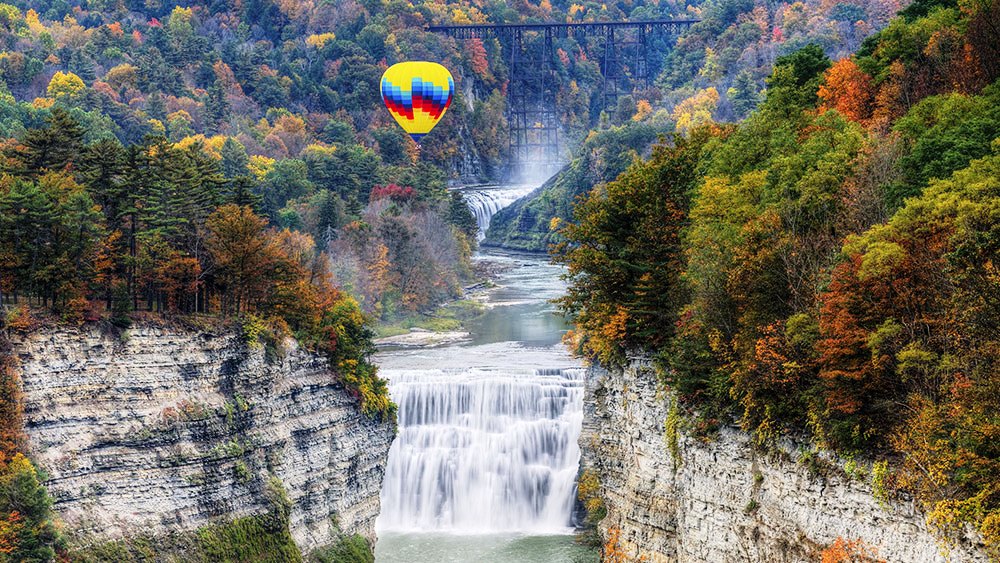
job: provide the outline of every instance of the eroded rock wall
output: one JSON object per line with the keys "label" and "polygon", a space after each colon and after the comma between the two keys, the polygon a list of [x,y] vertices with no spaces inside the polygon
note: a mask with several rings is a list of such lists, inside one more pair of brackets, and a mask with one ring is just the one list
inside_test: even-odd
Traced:
{"label": "eroded rock wall", "polygon": [[628,556],[650,562],[721,563],[746,562],[784,563],[818,561],[820,551],[838,538],[859,539],[876,550],[879,558],[891,563],[978,562],[987,560],[982,547],[971,537],[952,547],[947,557],[912,502],[898,502],[884,508],[875,498],[867,481],[850,477],[832,460],[827,470],[818,472],[798,462],[800,444],[783,443],[776,454],[765,455],[754,451],[745,432],[726,427],[714,441],[705,443],[680,433],[676,441],[676,457],[672,452],[666,426],[671,398],[658,388],[652,368],[644,361],[635,361],[624,373],[611,376],[597,368],[588,372],[583,435],[584,466],[597,472],[609,515],[600,523],[604,533],[612,527],[620,529],[620,544]]}
{"label": "eroded rock wall", "polygon": [[95,329],[44,330],[20,339],[15,345],[21,364],[26,426],[33,454],[50,476],[46,486],[55,500],[55,509],[74,536],[98,541],[130,535],[190,531],[210,523],[270,511],[275,483],[280,483],[291,502],[290,531],[303,553],[330,542],[334,520],[344,531],[374,539],[374,523],[379,510],[379,491],[393,432],[392,425],[366,418],[319,357],[294,348],[281,358],[268,358],[264,350],[249,349],[235,333],[216,334],[158,327],[138,327],[118,336]]}

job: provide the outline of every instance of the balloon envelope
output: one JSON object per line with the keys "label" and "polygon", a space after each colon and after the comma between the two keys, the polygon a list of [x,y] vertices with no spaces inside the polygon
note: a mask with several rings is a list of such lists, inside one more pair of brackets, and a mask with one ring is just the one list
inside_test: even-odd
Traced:
{"label": "balloon envelope", "polygon": [[444,66],[433,62],[414,61],[395,64],[386,70],[382,77],[380,89],[384,103],[399,125],[418,143],[439,121],[451,103],[454,89],[454,83],[451,74]]}

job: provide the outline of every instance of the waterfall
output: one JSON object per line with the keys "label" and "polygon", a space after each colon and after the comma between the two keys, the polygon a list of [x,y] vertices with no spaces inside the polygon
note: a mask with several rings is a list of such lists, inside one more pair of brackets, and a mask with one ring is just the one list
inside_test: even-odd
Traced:
{"label": "waterfall", "polygon": [[583,369],[520,369],[453,369],[387,370],[383,373],[389,380],[390,393],[398,406],[398,435],[391,448],[382,493],[380,528],[394,531],[515,532],[549,533],[564,532],[570,527],[580,452],[577,442],[582,422]]}
{"label": "waterfall", "polygon": [[533,191],[534,186],[517,185],[486,188],[465,189],[461,191],[467,204],[475,217],[479,228],[479,239],[484,238],[492,217],[502,209],[512,204],[518,199]]}

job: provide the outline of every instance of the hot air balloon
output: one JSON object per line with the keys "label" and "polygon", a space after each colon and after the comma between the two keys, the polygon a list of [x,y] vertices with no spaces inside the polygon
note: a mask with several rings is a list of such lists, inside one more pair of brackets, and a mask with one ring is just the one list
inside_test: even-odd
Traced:
{"label": "hot air balloon", "polygon": [[395,64],[386,70],[381,79],[381,94],[386,107],[398,123],[417,143],[432,130],[451,104],[454,88],[454,82],[450,72],[443,66],[434,62],[414,61]]}

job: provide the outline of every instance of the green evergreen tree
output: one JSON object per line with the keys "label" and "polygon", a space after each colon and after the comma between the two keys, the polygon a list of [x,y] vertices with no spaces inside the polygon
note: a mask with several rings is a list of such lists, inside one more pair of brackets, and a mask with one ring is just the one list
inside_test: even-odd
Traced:
{"label": "green evergreen tree", "polygon": [[456,191],[452,191],[451,193],[446,216],[447,221],[461,231],[471,240],[476,240],[478,233],[478,224],[476,219],[469,208],[460,192]]}
{"label": "green evergreen tree", "polygon": [[3,264],[7,271],[5,277],[14,280],[14,287],[33,292],[44,289],[39,273],[52,262],[52,247],[51,234],[57,219],[56,204],[33,182],[18,180],[13,184],[8,192],[0,196],[0,241],[4,242],[8,256]]}
{"label": "green evergreen tree", "polygon": [[231,203],[241,207],[250,207],[257,214],[261,214],[263,200],[263,196],[258,193],[257,188],[257,183],[252,177],[245,175],[241,175],[230,180],[226,185],[226,195],[224,199],[224,203]]}
{"label": "green evergreen tree", "polygon": [[221,161],[220,165],[222,174],[228,179],[233,179],[247,174],[249,159],[245,147],[238,141],[228,136],[220,149]]}
{"label": "green evergreen tree", "polygon": [[126,150],[116,139],[103,139],[87,146],[81,156],[77,169],[77,177],[94,196],[96,203],[101,206],[110,226],[116,228],[122,216],[123,197],[128,189],[125,183]]}
{"label": "green evergreen tree", "polygon": [[162,121],[166,119],[166,112],[164,99],[160,91],[154,91],[147,97],[146,104],[146,111],[150,118],[156,119]]}
{"label": "green evergreen tree", "polygon": [[344,202],[335,194],[327,190],[323,190],[316,196],[314,204],[317,206],[317,211],[318,219],[316,232],[313,234],[316,241],[320,243],[324,247],[337,238],[337,230],[341,227],[344,220]]}
{"label": "green evergreen tree", "polygon": [[44,127],[28,130],[22,141],[23,148],[15,150],[15,155],[22,164],[26,174],[38,175],[44,170],[62,170],[80,154],[83,144],[84,130],[80,123],[66,110],[60,107],[55,107],[47,118]]}
{"label": "green evergreen tree", "polygon": [[765,107],[776,112],[780,115],[789,115],[815,105],[818,99],[817,92],[823,74],[832,64],[819,45],[810,44],[792,53],[781,57],[775,61],[774,70],[767,80],[767,93]]}
{"label": "green evergreen tree", "polygon": [[74,50],[70,58],[69,65],[69,70],[80,77],[86,83],[92,83],[97,77],[95,66],[93,59],[82,50]]}
{"label": "green evergreen tree", "polygon": [[211,131],[216,132],[229,116],[230,106],[224,90],[217,79],[214,84],[208,89],[208,96],[205,105],[205,112],[208,124]]}
{"label": "green evergreen tree", "polygon": [[349,194],[346,199],[345,212],[348,217],[352,219],[359,219],[363,211],[363,206],[356,194]]}
{"label": "green evergreen tree", "polygon": [[736,117],[741,118],[747,115],[757,106],[760,101],[759,88],[755,81],[751,72],[747,70],[743,70],[738,74],[733,83],[732,87],[727,91],[727,95],[733,107]]}

